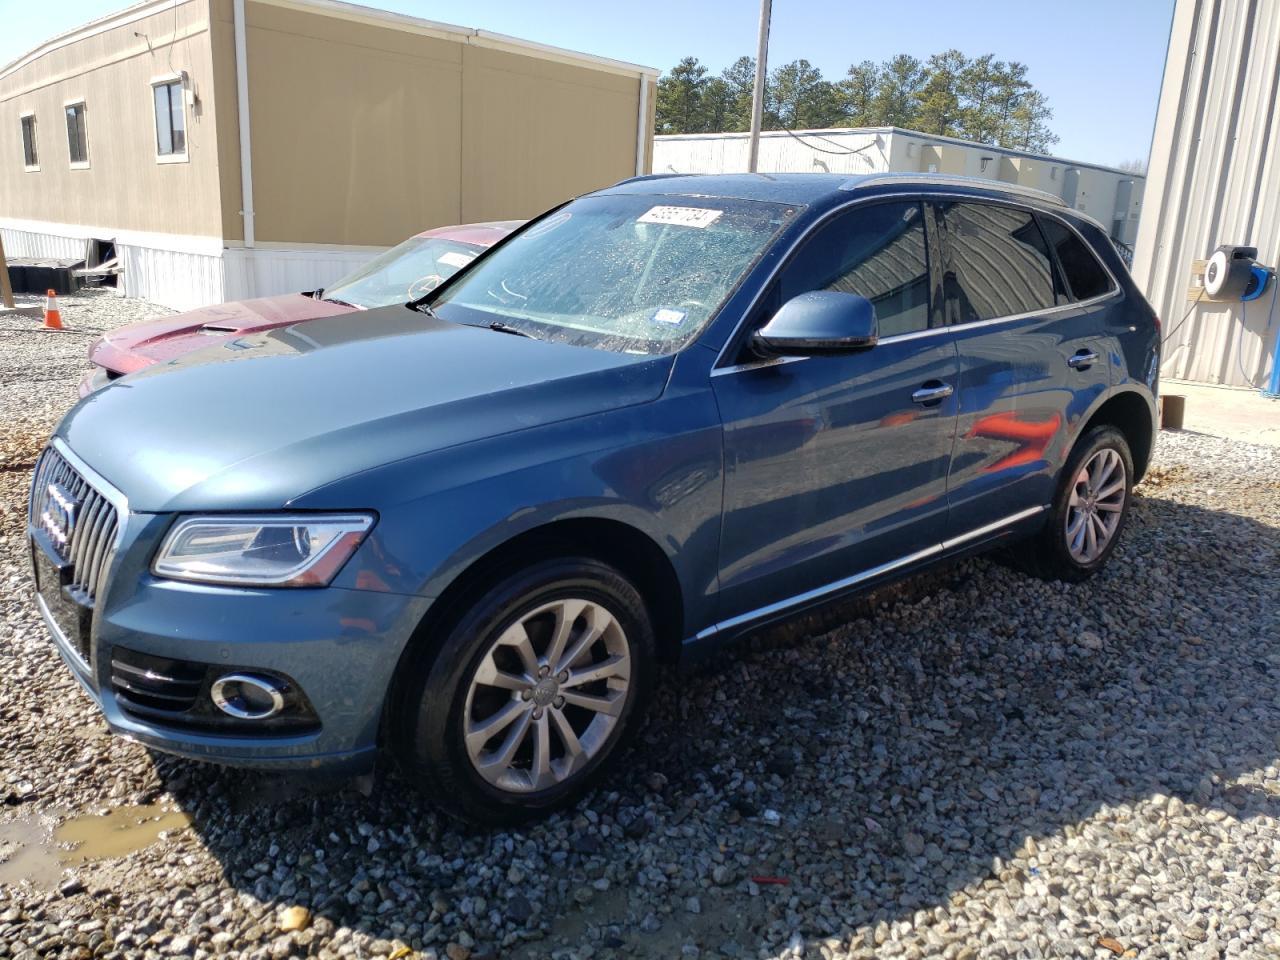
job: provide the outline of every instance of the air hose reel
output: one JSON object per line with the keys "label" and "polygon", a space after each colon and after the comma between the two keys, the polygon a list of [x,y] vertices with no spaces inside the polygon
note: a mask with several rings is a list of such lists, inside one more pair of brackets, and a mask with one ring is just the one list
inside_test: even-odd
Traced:
{"label": "air hose reel", "polygon": [[1264,293],[1272,276],[1272,270],[1257,263],[1258,251],[1255,247],[1223,244],[1219,246],[1206,263],[1203,281],[1206,294],[1212,301],[1249,301],[1257,299]]}

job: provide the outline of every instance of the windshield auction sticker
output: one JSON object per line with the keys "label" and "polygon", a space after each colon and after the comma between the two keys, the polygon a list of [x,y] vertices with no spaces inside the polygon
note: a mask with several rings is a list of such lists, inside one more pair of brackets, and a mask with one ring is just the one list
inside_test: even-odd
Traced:
{"label": "windshield auction sticker", "polygon": [[474,255],[470,255],[463,253],[452,251],[447,251],[438,258],[438,262],[460,269],[468,264],[474,259]]}
{"label": "windshield auction sticker", "polygon": [[637,222],[674,225],[697,228],[707,228],[721,217],[723,210],[676,206],[664,206],[660,205],[651,208],[638,218]]}

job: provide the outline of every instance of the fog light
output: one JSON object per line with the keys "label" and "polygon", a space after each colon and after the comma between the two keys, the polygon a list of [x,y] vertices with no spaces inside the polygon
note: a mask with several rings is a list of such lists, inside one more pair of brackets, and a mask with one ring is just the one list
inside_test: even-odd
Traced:
{"label": "fog light", "polygon": [[261,720],[269,718],[280,712],[284,706],[284,691],[277,682],[265,677],[246,674],[228,674],[217,679],[211,686],[211,697],[219,709],[232,717],[249,720]]}

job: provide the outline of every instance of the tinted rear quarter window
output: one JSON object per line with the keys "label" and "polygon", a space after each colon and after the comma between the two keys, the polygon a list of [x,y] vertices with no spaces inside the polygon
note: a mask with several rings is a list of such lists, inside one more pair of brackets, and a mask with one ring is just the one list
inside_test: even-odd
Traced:
{"label": "tinted rear quarter window", "polygon": [[1050,217],[1042,217],[1042,225],[1049,242],[1056,253],[1070,291],[1076,300],[1086,300],[1111,292],[1113,284],[1105,269],[1085,243],[1071,230],[1059,221]]}
{"label": "tinted rear quarter window", "polygon": [[1034,217],[1029,211],[1001,205],[976,203],[952,203],[940,205],[940,212],[947,250],[944,277],[948,322],[967,323],[1029,313],[1056,306],[1054,271],[1046,244]]}

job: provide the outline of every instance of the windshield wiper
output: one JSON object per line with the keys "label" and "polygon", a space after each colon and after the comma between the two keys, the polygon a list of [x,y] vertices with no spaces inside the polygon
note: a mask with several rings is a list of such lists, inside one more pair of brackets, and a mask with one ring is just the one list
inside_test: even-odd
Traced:
{"label": "windshield wiper", "polygon": [[492,330],[496,332],[505,333],[532,339],[538,339],[537,337],[525,331],[500,321],[494,321],[488,324],[488,329]]}
{"label": "windshield wiper", "polygon": [[357,309],[361,309],[357,305],[341,299],[330,297],[323,297],[321,298],[324,302],[328,302]]}

